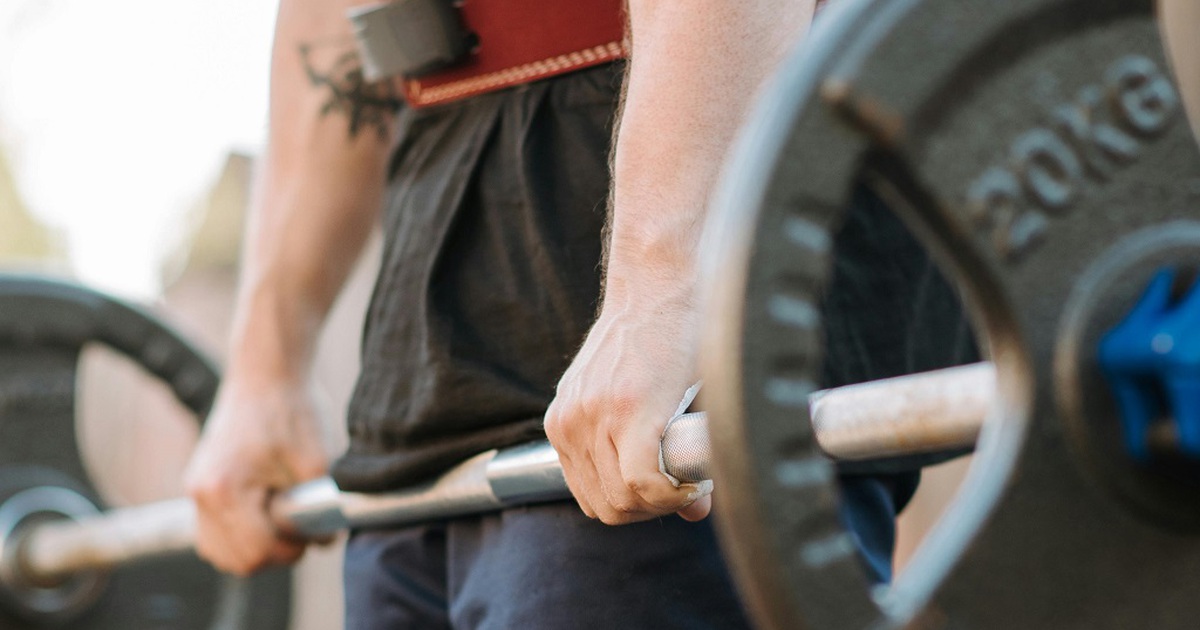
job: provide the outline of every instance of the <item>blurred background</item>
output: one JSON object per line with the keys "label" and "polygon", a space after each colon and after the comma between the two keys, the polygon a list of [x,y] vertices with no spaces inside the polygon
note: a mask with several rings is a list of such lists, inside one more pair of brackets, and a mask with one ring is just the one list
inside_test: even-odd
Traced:
{"label": "blurred background", "polygon": [[[0,272],[25,272],[69,278],[149,307],[219,361],[224,356],[243,225],[255,161],[264,143],[269,47],[277,0],[3,0],[0,4]],[[82,399],[79,432],[88,463],[108,501],[119,506],[180,495],[180,476],[197,434],[196,421],[179,408],[166,390],[129,362],[97,347],[86,352],[79,387]],[[313,383],[328,402],[329,451],[335,455],[344,445],[342,413],[357,371],[359,328],[378,254],[377,237],[333,312],[322,342]],[[294,617],[296,630],[340,628],[339,547],[311,551],[298,570]],[[964,458],[927,471],[917,497],[901,519],[898,564],[902,565],[956,489],[970,461]],[[1200,19],[1200,3],[1177,2],[1175,25],[1194,24]],[[1200,63],[1192,54],[1181,65],[1192,76]]]}
{"label": "blurred background", "polygon": [[[29,273],[65,277],[149,307],[218,361],[225,355],[242,231],[255,159],[265,139],[269,55],[277,0],[3,0],[0,4],[0,273]],[[99,346],[85,350],[78,386],[81,401],[78,433],[89,469],[108,502],[127,505],[181,495],[181,475],[197,435],[196,420],[176,403],[168,391],[129,361]],[[321,347],[313,383],[327,403],[331,455],[344,448],[341,413],[357,372],[359,328],[373,273],[369,262],[359,269],[335,309]],[[340,548],[336,545],[310,552],[296,573],[295,630],[329,630],[341,627]],[[377,243],[363,259],[374,262]]]}

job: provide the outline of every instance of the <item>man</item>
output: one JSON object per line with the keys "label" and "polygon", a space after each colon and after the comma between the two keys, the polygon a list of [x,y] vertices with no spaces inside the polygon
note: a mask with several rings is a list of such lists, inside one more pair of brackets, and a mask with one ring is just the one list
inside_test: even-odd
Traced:
{"label": "man", "polygon": [[[747,626],[705,521],[712,499],[690,486],[675,487],[658,470],[658,438],[685,389],[696,380],[696,246],[706,203],[721,160],[756,91],[790,46],[805,34],[814,11],[813,0],[628,0],[632,61],[605,64],[428,108],[399,107],[398,84],[363,82],[352,52],[346,0],[281,0],[273,58],[270,135],[255,198],[226,379],[187,478],[200,511],[198,551],[220,569],[239,574],[299,558],[304,546],[275,531],[263,509],[271,492],[327,472],[317,421],[305,386],[316,332],[383,205],[384,260],[364,331],[363,370],[348,414],[351,448],[332,468],[343,490],[388,490],[422,480],[479,451],[538,438],[544,430],[559,453],[575,504],[544,505],[424,527],[353,533],[346,556],[347,627],[643,627],[735,628]],[[877,581],[889,578],[893,510],[915,486],[915,475],[847,479],[847,519],[863,539],[868,567]],[[625,101],[608,174],[609,146],[623,76]]]}

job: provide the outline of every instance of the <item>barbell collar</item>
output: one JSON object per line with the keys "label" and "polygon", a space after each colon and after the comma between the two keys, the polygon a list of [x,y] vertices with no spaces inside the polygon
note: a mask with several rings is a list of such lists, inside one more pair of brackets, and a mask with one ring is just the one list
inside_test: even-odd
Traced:
{"label": "barbell collar", "polygon": [[[104,591],[109,577],[102,569],[108,564],[94,565],[77,562],[77,557],[54,558],[52,549],[37,549],[51,552],[48,562],[52,564],[60,562],[70,567],[69,571],[46,573],[37,570],[43,560],[43,555],[30,556],[27,552],[30,535],[61,524],[67,532],[81,531],[73,526],[101,515],[96,506],[81,494],[63,487],[40,486],[26,489],[8,498],[0,507],[0,585],[0,599],[6,603],[8,609],[34,624],[56,626],[68,623],[91,608]],[[85,544],[70,547],[68,553],[89,556],[95,547],[86,543],[97,541],[80,541]]]}

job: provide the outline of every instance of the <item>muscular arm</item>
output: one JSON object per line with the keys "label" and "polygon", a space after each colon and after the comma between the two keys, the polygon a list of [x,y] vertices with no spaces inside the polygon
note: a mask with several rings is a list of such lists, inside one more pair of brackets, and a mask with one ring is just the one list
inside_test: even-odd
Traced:
{"label": "muscular arm", "polygon": [[608,290],[623,290],[625,278],[639,275],[627,273],[626,265],[650,263],[665,268],[689,268],[708,197],[729,146],[761,84],[791,46],[805,34],[814,10],[812,0],[765,0],[746,2],[723,0],[629,0],[633,54],[614,160],[614,210]]}
{"label": "muscular arm", "polygon": [[224,570],[242,575],[270,563],[291,561],[304,549],[275,530],[263,509],[272,491],[324,473],[327,462],[316,417],[306,387],[316,337],[325,316],[359,254],[377,216],[383,190],[391,121],[400,101],[390,84],[364,84],[345,11],[352,2],[345,0],[281,0],[272,58],[269,138],[256,183],[236,305],[230,357],[225,380],[188,473],[187,485],[199,511],[198,549],[202,555]]}
{"label": "muscular arm", "polygon": [[309,0],[283,0],[280,7],[272,64],[269,138],[246,244],[237,315],[231,371],[249,367],[272,376],[294,377],[307,371],[317,329],[358,256],[377,214],[384,183],[384,171],[392,116],[400,101],[389,85],[364,84],[345,13],[347,1]]}
{"label": "muscular arm", "polygon": [[695,255],[707,200],[723,158],[758,89],[789,47],[805,34],[814,10],[813,0],[629,0],[633,47],[625,104],[614,153],[612,225],[604,302],[597,322],[559,386],[559,393],[547,416],[547,432],[560,454],[569,483],[584,512],[610,523],[632,522],[687,508],[681,514],[687,518],[703,518],[709,505],[694,488],[673,488],[657,470],[658,438],[684,390],[695,381],[696,290]]}

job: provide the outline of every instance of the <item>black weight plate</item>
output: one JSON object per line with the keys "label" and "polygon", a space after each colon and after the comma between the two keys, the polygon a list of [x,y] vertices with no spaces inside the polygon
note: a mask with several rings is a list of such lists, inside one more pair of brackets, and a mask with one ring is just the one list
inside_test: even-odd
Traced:
{"label": "black weight plate", "polygon": [[[122,353],[165,382],[179,400],[202,419],[209,408],[219,382],[214,366],[180,337],[148,314],[90,290],[63,282],[28,277],[0,276],[0,485],[8,496],[29,485],[59,485],[69,487],[104,507],[81,459],[75,432],[75,379],[79,354],[84,343],[100,342]],[[115,569],[99,602],[82,616],[62,626],[81,630],[286,629],[289,624],[291,579],[289,570],[274,570],[247,580],[221,575],[193,555],[147,561]],[[22,618],[0,607],[0,630],[23,630],[48,626]]]}
{"label": "black weight plate", "polygon": [[[726,242],[710,259],[721,260],[706,351],[719,483],[741,489],[719,500],[724,545],[758,620],[770,628],[942,628],[1191,628],[1200,609],[1189,578],[1200,573],[1200,540],[1113,491],[1093,464],[1095,441],[1072,436],[1108,430],[1113,414],[1078,414],[1068,402],[1083,397],[1107,397],[1106,391],[1065,391],[1091,379],[1059,377],[1064,372],[1095,374],[1094,355],[1058,348],[1069,322],[1093,317],[1071,311],[1089,303],[1086,279],[1104,276],[1129,286],[1107,298],[1104,317],[1126,310],[1151,271],[1147,265],[1111,272],[1104,262],[1148,233],[1179,231],[1172,221],[1199,216],[1195,208],[1200,160],[1170,79],[1149,0],[898,0],[851,3],[792,62],[764,100],[718,195],[716,229]],[[831,245],[855,186],[865,181],[885,198],[957,281],[998,369],[998,399],[964,489],[895,585],[872,598],[836,514],[833,470],[822,458],[804,414],[823,361],[820,323],[812,318],[830,278]],[[1166,262],[1193,263],[1196,246],[1174,244]],[[1185,522],[1196,507],[1193,501],[1155,507]]]}
{"label": "black weight plate", "polygon": [[[717,190],[703,245],[710,280],[702,358],[705,379],[710,385],[703,394],[711,418],[709,429],[715,445],[715,479],[720,488],[738,488],[714,501],[724,555],[735,575],[739,590],[759,625],[772,628],[857,627],[878,615],[867,593],[865,577],[855,559],[838,557],[824,563],[821,579],[798,579],[793,559],[803,554],[807,542],[808,557],[838,555],[853,547],[836,514],[835,470],[817,447],[808,418],[807,396],[818,381],[822,364],[817,302],[804,296],[782,295],[773,302],[780,316],[751,335],[753,311],[764,307],[746,302],[752,284],[762,281],[749,271],[751,260],[771,255],[770,247],[757,237],[759,215],[767,213],[766,205],[790,202],[768,198],[775,162],[786,159],[788,135],[781,131],[790,128],[808,96],[815,93],[821,79],[870,16],[871,0],[845,0],[829,4],[816,20],[805,44],[794,51],[753,113],[726,166],[728,170]],[[798,290],[817,286],[831,271],[829,230],[805,221],[782,227],[794,243],[784,254],[797,272],[787,274],[787,283]],[[788,401],[762,422],[748,423],[742,388],[772,385],[782,390],[795,383],[803,384]],[[764,345],[783,339],[800,360],[776,366],[750,365]],[[792,373],[784,378],[765,377],[763,367]],[[815,180],[828,176],[816,164],[809,172]],[[862,144],[847,132],[845,142]],[[790,489],[771,496],[782,483]],[[829,131],[846,131],[839,125]]]}

